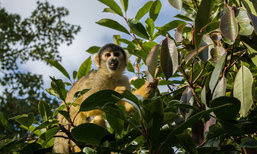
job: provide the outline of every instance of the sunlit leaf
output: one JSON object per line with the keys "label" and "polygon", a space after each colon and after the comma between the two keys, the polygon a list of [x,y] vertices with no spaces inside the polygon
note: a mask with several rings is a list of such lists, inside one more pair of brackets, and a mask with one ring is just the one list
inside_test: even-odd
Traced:
{"label": "sunlit leaf", "polygon": [[257,51],[254,49],[249,45],[245,43],[243,44],[247,47],[249,55],[250,56],[252,61],[255,65],[256,67],[257,65]]}
{"label": "sunlit leaf", "polygon": [[145,3],[145,5],[139,9],[139,10],[136,15],[135,19],[139,20],[148,12],[149,12],[151,7],[153,3],[153,1],[147,1],[149,2]]}
{"label": "sunlit leaf", "polygon": [[159,31],[165,33],[164,35],[169,31],[173,29],[178,27],[178,26],[186,24],[186,22],[179,20],[174,20],[170,22],[159,28]]}
{"label": "sunlit leaf", "polygon": [[252,92],[253,84],[253,78],[252,74],[248,68],[246,66],[242,65],[237,74],[235,78],[234,87],[234,91],[233,93],[234,97],[238,98],[241,102],[241,107],[240,112],[243,117],[245,117],[246,116],[248,111],[250,110],[253,103],[253,90]]}
{"label": "sunlit leaf", "polygon": [[103,138],[111,134],[104,128],[95,124],[91,123],[85,123],[78,126],[73,129],[72,130],[72,135],[76,140],[81,142],[84,143],[92,145],[99,145],[103,140]]}
{"label": "sunlit leaf", "polygon": [[51,117],[52,113],[49,106],[47,102],[40,100],[38,106],[38,110],[43,121],[46,121]]}
{"label": "sunlit leaf", "polygon": [[51,65],[55,67],[57,69],[70,80],[70,77],[68,73],[63,66],[58,63],[58,61],[52,59],[48,59],[47,62]]}
{"label": "sunlit leaf", "polygon": [[145,39],[149,39],[149,37],[144,26],[139,21],[135,19],[128,19],[128,21],[129,25],[132,30],[136,35]]}
{"label": "sunlit leaf", "polygon": [[179,10],[183,9],[182,8],[183,2],[182,0],[168,0],[171,5],[175,8]]}
{"label": "sunlit leaf", "polygon": [[110,28],[117,30],[121,32],[123,32],[127,34],[131,34],[126,30],[128,29],[125,28],[120,24],[118,22],[111,19],[107,19],[105,18],[103,19],[102,19],[96,22],[97,24]]}
{"label": "sunlit leaf", "polygon": [[126,12],[128,7],[128,0],[120,0],[123,10]]}
{"label": "sunlit leaf", "polygon": [[149,14],[150,12],[150,18],[153,19],[154,22],[157,18],[161,9],[162,5],[160,1],[161,0],[157,0],[155,1],[154,1],[152,5]]}
{"label": "sunlit leaf", "polygon": [[213,92],[214,89],[219,79],[221,73],[225,64],[226,56],[227,54],[225,53],[220,59],[216,65],[211,75],[211,77],[209,85],[211,91]]}
{"label": "sunlit leaf", "polygon": [[155,26],[154,28],[154,22],[151,18],[147,18],[146,22],[145,20],[146,25],[146,29],[151,38],[153,37],[154,30]]}
{"label": "sunlit leaf", "polygon": [[223,36],[228,39],[232,42],[235,42],[236,37],[237,39],[238,31],[238,25],[237,21],[235,17],[235,12],[230,7],[227,12],[221,17],[220,24],[220,29]]}
{"label": "sunlit leaf", "polygon": [[180,25],[179,28],[178,26],[175,32],[174,37],[176,41],[177,42],[181,42],[183,40],[183,36],[182,33],[185,26],[185,23],[184,25]]}
{"label": "sunlit leaf", "polygon": [[227,81],[225,77],[226,76],[223,76],[218,83],[213,93],[212,99],[219,98],[217,97],[225,96],[226,93]]}
{"label": "sunlit leaf", "polygon": [[213,5],[213,1],[206,0],[202,0],[198,9],[195,21],[195,25],[194,40],[195,45],[196,49],[199,49],[202,41],[202,38],[203,34],[201,34],[200,30],[206,25],[210,22],[211,10],[212,12]]}
{"label": "sunlit leaf", "polygon": [[129,61],[127,65],[127,69],[129,72],[133,72],[134,74],[135,70],[133,64]]}
{"label": "sunlit leaf", "polygon": [[91,46],[90,48],[85,51],[89,53],[91,54],[94,54],[98,52],[100,49],[100,47],[96,46]]}
{"label": "sunlit leaf", "polygon": [[78,80],[82,77],[86,75],[90,72],[92,63],[91,58],[92,57],[89,57],[81,64],[77,73],[77,78]]}
{"label": "sunlit leaf", "polygon": [[165,75],[167,79],[169,78],[177,71],[178,67],[178,52],[175,44],[173,40],[167,37],[162,43],[160,55],[161,66],[162,70]]}
{"label": "sunlit leaf", "polygon": [[97,0],[99,1],[110,7],[113,11],[117,13],[118,15],[123,16],[122,10],[121,9],[118,5],[114,0]]}
{"label": "sunlit leaf", "polygon": [[104,8],[103,12],[106,12],[115,14],[120,15],[118,14],[110,8]]}
{"label": "sunlit leaf", "polygon": [[253,0],[241,0],[241,1],[243,5],[246,9],[248,13],[250,12],[255,15],[257,16],[257,3]]}
{"label": "sunlit leaf", "polygon": [[153,77],[154,77],[156,68],[158,54],[159,52],[159,46],[161,45],[155,45],[151,50],[148,55],[146,60],[146,64],[148,68],[148,70]]}
{"label": "sunlit leaf", "polygon": [[193,20],[187,16],[180,14],[175,15],[174,17],[187,21],[192,22]]}
{"label": "sunlit leaf", "polygon": [[28,129],[30,125],[32,125],[34,118],[34,114],[32,113],[28,113],[30,114],[24,114],[20,115],[10,118],[11,119],[15,120],[19,123],[27,127]]}

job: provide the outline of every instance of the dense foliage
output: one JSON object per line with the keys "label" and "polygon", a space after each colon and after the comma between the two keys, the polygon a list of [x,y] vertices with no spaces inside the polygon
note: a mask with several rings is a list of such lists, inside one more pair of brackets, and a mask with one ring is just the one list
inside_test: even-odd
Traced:
{"label": "dense foliage", "polygon": [[[1,141],[1,150],[5,152],[10,151],[33,152],[51,151],[55,134],[60,128],[67,133],[68,137],[82,147],[85,153],[105,153],[113,151],[120,153],[222,153],[230,152],[235,153],[256,153],[257,143],[257,114],[255,88],[257,72],[256,68],[257,62],[257,47],[255,43],[257,38],[257,4],[252,0],[169,0],[170,4],[182,13],[175,16],[176,20],[168,21],[166,25],[158,26],[154,24],[158,16],[162,6],[161,0],[149,1],[139,9],[134,18],[127,18],[126,12],[128,7],[128,0],[120,0],[121,7],[114,0],[98,0],[107,6],[104,12],[114,13],[124,19],[124,26],[113,19],[102,19],[96,22],[103,26],[114,29],[131,36],[132,40],[121,38],[118,34],[113,37],[115,43],[123,46],[132,55],[136,57],[136,62],[129,62],[128,71],[135,73],[139,78],[131,83],[136,88],[140,87],[146,79],[149,83],[159,79],[159,85],[167,86],[169,92],[161,92],[157,89],[152,91],[151,95],[145,100],[127,91],[123,94],[108,90],[98,92],[85,99],[80,108],[80,112],[88,111],[94,109],[99,109],[105,112],[105,118],[109,125],[106,129],[95,124],[85,123],[73,128],[71,134],[62,127],[55,118],[57,113],[62,114],[73,126],[73,121],[67,112],[72,102],[65,102],[67,90],[65,88],[66,84],[60,79],[52,78],[51,88],[46,90],[66,103],[52,112],[48,102],[40,101],[38,108],[42,122],[36,122],[32,113],[10,118],[20,123],[22,128],[26,129],[29,133],[27,137],[8,139],[3,137]],[[74,72],[73,77],[78,79],[89,71],[91,67],[91,62],[88,58],[81,66],[78,72]],[[131,114],[125,113],[123,107],[115,105],[119,100],[124,100],[132,104],[136,110]],[[50,60],[50,64],[60,70],[66,77],[71,78],[66,70],[56,61]],[[93,46],[86,51],[93,54],[98,51],[99,47]],[[9,129],[8,121],[1,117],[1,124]],[[157,43],[156,39],[162,39],[161,43]],[[171,35],[174,29],[176,34]]]}
{"label": "dense foliage", "polygon": [[[47,62],[46,59],[54,59],[59,61],[62,59],[59,55],[58,48],[61,43],[65,43],[70,44],[74,38],[74,36],[80,29],[80,27],[72,25],[64,21],[63,18],[68,15],[68,10],[64,8],[60,7],[57,8],[51,5],[47,2],[37,2],[37,8],[32,13],[30,17],[22,19],[20,15],[8,13],[5,8],[0,7],[0,64],[1,68],[0,77],[0,85],[1,89],[0,100],[0,113],[7,118],[10,118],[25,113],[33,112],[38,121],[40,118],[37,108],[39,100],[48,101],[51,107],[58,107],[58,100],[49,97],[43,88],[43,84],[42,75],[34,74],[21,69],[21,65],[29,61],[40,61]],[[18,122],[10,121],[10,126],[22,136],[26,134],[27,135],[26,131],[17,127]],[[11,133],[7,130],[1,124],[0,129],[1,135],[5,134],[6,135]]]}

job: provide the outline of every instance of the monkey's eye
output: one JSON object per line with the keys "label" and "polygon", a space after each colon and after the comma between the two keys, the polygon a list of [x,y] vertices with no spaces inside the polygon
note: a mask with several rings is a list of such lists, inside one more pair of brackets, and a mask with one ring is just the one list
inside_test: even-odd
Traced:
{"label": "monkey's eye", "polygon": [[119,57],[120,53],[117,52],[115,53],[114,54],[115,57]]}
{"label": "monkey's eye", "polygon": [[106,57],[110,57],[112,55],[110,53],[106,53],[105,55]]}

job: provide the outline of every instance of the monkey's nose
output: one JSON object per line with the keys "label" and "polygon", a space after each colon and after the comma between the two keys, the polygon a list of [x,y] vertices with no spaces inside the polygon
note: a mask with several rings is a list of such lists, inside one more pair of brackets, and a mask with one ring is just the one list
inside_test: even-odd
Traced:
{"label": "monkey's nose", "polygon": [[111,66],[117,66],[118,64],[118,60],[116,59],[111,59],[109,63]]}

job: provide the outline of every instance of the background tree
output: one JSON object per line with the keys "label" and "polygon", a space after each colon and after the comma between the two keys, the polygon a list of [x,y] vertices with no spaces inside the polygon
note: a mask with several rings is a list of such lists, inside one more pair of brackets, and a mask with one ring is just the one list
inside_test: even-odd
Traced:
{"label": "background tree", "polygon": [[[114,91],[101,91],[90,96],[80,105],[80,112],[98,109],[103,110],[109,126],[105,128],[89,123],[85,123],[73,128],[71,132],[67,131],[64,126],[58,125],[58,121],[54,118],[57,113],[61,114],[74,126],[67,110],[73,102],[65,102],[66,93],[65,84],[61,79],[52,79],[51,88],[47,91],[66,103],[52,113],[48,103],[41,101],[38,108],[42,119],[42,123],[35,122],[32,113],[11,118],[20,123],[22,128],[26,129],[30,134],[23,139],[8,139],[2,140],[1,151],[19,150],[11,147],[19,145],[21,152],[34,151],[51,151],[55,135],[60,129],[66,133],[69,139],[73,141],[88,153],[107,153],[112,151],[120,153],[149,153],[153,154],[168,153],[256,153],[257,143],[256,132],[257,128],[256,87],[256,58],[257,48],[255,44],[257,28],[257,7],[255,2],[251,0],[191,0],[169,0],[171,5],[182,12],[175,16],[177,20],[169,21],[164,25],[154,25],[162,6],[161,0],[149,1],[139,9],[135,17],[131,18],[127,17],[128,0],[120,0],[120,5],[112,0],[98,0],[107,6],[104,12],[114,13],[124,19],[124,25],[112,19],[102,19],[96,22],[106,27],[111,28],[131,36],[130,40],[117,35],[113,36],[115,44],[120,44],[136,58],[135,62],[129,62],[127,70],[136,74],[139,78],[132,83],[133,88],[139,88],[146,80],[150,82],[159,79],[159,85],[167,86],[168,92],[159,92],[158,89],[154,90],[147,99],[143,100],[127,91],[122,95]],[[91,62],[88,58],[74,75],[77,79],[88,72],[91,67]],[[125,113],[123,107],[114,105],[120,100],[124,100],[132,104],[136,111],[132,114]],[[70,77],[66,70],[56,61],[51,61],[51,64],[61,71],[69,79]],[[94,46],[86,50],[90,53],[96,53],[100,47]],[[8,121],[1,117],[1,123],[8,129]],[[174,36],[171,30],[175,30]],[[102,101],[108,98],[108,102]]]}
{"label": "background tree", "polygon": [[[10,14],[5,9],[0,7],[0,59],[1,73],[0,83],[1,87],[0,102],[0,112],[7,118],[13,117],[17,115],[26,113],[33,112],[39,121],[38,109],[37,111],[39,99],[48,102],[52,108],[58,107],[58,101],[50,97],[44,92],[42,76],[37,74],[33,74],[30,72],[26,72],[20,69],[20,65],[30,60],[35,61],[43,61],[47,63],[46,59],[54,59],[58,61],[61,60],[58,49],[61,43],[71,44],[75,34],[79,33],[80,27],[78,26],[72,25],[64,21],[63,18],[69,14],[68,10],[62,7],[55,7],[47,2],[37,2],[37,8],[32,13],[30,17],[22,20],[18,14]],[[17,129],[17,123],[12,123],[11,127],[19,131],[23,137],[24,129]],[[7,133],[3,126],[0,126],[0,132],[5,134]]]}

